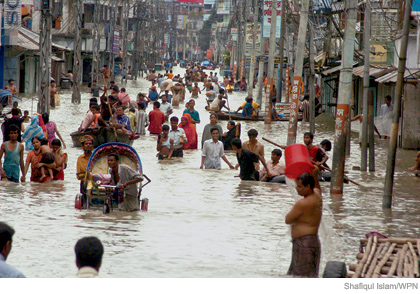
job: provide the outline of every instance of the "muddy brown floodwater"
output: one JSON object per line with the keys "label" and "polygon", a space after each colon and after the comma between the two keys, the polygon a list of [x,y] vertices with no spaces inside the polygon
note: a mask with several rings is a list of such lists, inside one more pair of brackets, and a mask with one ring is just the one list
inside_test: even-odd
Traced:
{"label": "muddy brown floodwater", "polygon": [[[69,157],[68,167],[65,171],[65,181],[41,184],[27,182],[22,184],[0,183],[0,219],[12,225],[16,231],[9,263],[19,269],[28,277],[68,277],[76,273],[73,247],[79,238],[92,235],[101,238],[105,248],[101,274],[111,277],[284,277],[289,266],[291,255],[290,229],[284,222],[285,216],[297,198],[291,186],[278,184],[242,182],[236,177],[238,171],[230,170],[223,161],[221,171],[199,170],[201,150],[186,151],[183,159],[159,163],[156,156],[156,136],[146,135],[135,141],[133,146],[140,155],[145,173],[153,181],[143,189],[143,196],[149,198],[149,211],[130,213],[116,211],[104,216],[101,209],[79,210],[74,209],[74,199],[80,187],[75,175],[77,157],[82,153],[81,148],[74,148],[69,134],[77,129],[88,107],[89,94],[83,93],[81,105],[71,105],[71,92],[62,90],[60,106],[51,111],[50,120],[55,121],[68,147],[66,151]],[[329,195],[329,183],[322,183],[324,204],[324,217],[321,229],[322,256],[321,268],[329,259],[355,263],[360,238],[370,231],[378,231],[388,236],[420,237],[420,180],[406,171],[413,164],[416,151],[398,150],[392,211],[381,208],[388,142],[376,139],[376,172],[360,172],[351,168],[360,165],[360,151],[357,141],[357,134],[352,134],[351,155],[346,162],[349,177],[365,187],[345,184],[344,195]],[[275,122],[267,126],[262,122],[243,122],[241,139],[247,140],[247,131],[254,127],[263,136],[282,144],[286,144],[287,122]],[[316,118],[315,144],[328,137],[332,142],[334,123],[332,115],[325,113]],[[196,109],[200,111],[201,122],[197,127],[200,142],[203,128],[209,121],[208,113],[204,109],[206,96],[202,95],[196,101]],[[128,81],[127,91],[133,99],[139,91],[146,92],[151,83],[141,79],[136,81]],[[26,96],[22,98],[21,109],[32,112],[36,110],[36,98]],[[231,108],[238,108],[247,94],[237,92],[228,97]],[[303,143],[303,133],[309,129],[308,123],[299,123],[297,143]],[[274,146],[264,142],[267,161]],[[234,153],[227,153],[228,160],[236,164]],[[173,114],[180,117],[184,107],[178,107]],[[183,74],[184,70],[176,67],[173,72]],[[222,128],[226,130],[226,121],[221,121]]]}

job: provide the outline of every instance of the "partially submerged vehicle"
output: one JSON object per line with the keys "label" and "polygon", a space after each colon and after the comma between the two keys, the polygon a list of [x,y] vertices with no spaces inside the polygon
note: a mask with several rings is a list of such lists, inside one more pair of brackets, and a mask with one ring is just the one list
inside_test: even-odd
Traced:
{"label": "partially submerged vehicle", "polygon": [[106,213],[110,212],[122,202],[124,198],[124,190],[110,184],[111,176],[108,172],[108,155],[113,154],[119,155],[120,159],[119,163],[127,165],[141,174],[147,181],[146,183],[140,182],[137,195],[140,205],[141,210],[147,211],[148,207],[148,198],[141,199],[141,195],[143,187],[150,183],[150,179],[144,174],[140,158],[136,151],[128,144],[116,143],[107,143],[102,145],[95,149],[90,157],[86,170],[86,175],[82,185],[81,193],[76,195],[75,204],[75,208],[80,209],[87,209],[93,206],[103,206],[103,212]]}

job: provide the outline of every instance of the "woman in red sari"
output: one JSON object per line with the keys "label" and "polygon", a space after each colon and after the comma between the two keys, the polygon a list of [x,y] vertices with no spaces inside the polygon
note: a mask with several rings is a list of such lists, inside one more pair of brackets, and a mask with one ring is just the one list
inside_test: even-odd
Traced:
{"label": "woman in red sari", "polygon": [[36,182],[45,182],[49,181],[49,176],[46,176],[43,181],[41,181],[42,174],[38,164],[40,164],[42,158],[40,137],[36,136],[32,138],[32,144],[34,149],[32,150],[27,154],[25,168],[23,176],[23,178],[25,178],[30,166],[31,166],[31,174],[30,181]]}
{"label": "woman in red sari", "polygon": [[187,143],[183,145],[183,149],[197,149],[198,144],[197,143],[197,133],[195,127],[191,122],[191,118],[188,113],[181,117],[181,122],[178,126],[183,129],[186,135],[188,141]]}

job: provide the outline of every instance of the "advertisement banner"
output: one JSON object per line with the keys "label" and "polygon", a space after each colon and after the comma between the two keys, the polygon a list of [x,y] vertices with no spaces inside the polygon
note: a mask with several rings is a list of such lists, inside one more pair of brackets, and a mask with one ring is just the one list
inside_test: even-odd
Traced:
{"label": "advertisement banner", "polygon": [[5,45],[18,45],[18,31],[21,24],[21,8],[22,10],[21,4],[22,0],[5,0],[4,3],[4,26],[6,38],[5,39]]}
{"label": "advertisement banner", "polygon": [[[246,26],[246,34],[245,39],[246,37],[245,52],[245,56],[251,56],[252,54],[253,42],[254,24],[252,23],[247,23]],[[259,55],[261,44],[261,25],[259,22],[257,25],[256,44],[255,51],[256,49],[256,55]]]}
{"label": "advertisement banner", "polygon": [[113,43],[112,46],[112,53],[115,55],[119,55],[120,53],[120,38],[119,31],[118,29],[114,29]]}
{"label": "advertisement banner", "polygon": [[[263,24],[262,37],[265,38],[270,38],[271,23],[272,11],[272,1],[270,0],[266,0],[262,2],[264,2],[263,13]],[[282,0],[277,1],[277,13],[276,34],[276,39],[280,39],[281,33],[281,14]]]}
{"label": "advertisement banner", "polygon": [[208,49],[206,52],[206,58],[208,59],[212,59],[213,57],[213,50],[212,49]]}
{"label": "advertisement banner", "polygon": [[238,39],[238,28],[231,28],[231,37],[232,39],[230,40],[234,41],[237,41]]}

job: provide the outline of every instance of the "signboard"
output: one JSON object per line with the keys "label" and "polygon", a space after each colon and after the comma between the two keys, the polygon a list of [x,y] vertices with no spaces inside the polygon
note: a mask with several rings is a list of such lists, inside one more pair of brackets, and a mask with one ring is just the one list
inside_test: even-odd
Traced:
{"label": "signboard", "polygon": [[238,39],[238,28],[231,28],[231,35],[232,41],[237,41]]}
{"label": "signboard", "polygon": [[[246,26],[246,34],[245,39],[246,37],[245,52],[245,56],[251,56],[252,54],[253,42],[254,24],[252,23],[247,23]],[[259,54],[261,45],[261,25],[259,22],[257,25],[256,42],[255,46],[256,45],[255,49],[258,54]]]}
{"label": "signboard", "polygon": [[112,46],[112,53],[115,55],[119,55],[120,53],[120,42],[119,31],[118,29],[114,29],[113,43]]}
{"label": "signboard", "polygon": [[258,56],[258,61],[261,62],[259,61],[264,62],[268,62],[268,56],[265,56],[261,55],[263,56]]}
{"label": "signboard", "polygon": [[212,49],[208,49],[206,52],[206,58],[208,59],[212,59],[213,55],[213,50]]}
{"label": "signboard", "polygon": [[[270,0],[266,0],[262,2],[264,3],[263,11],[263,24],[262,37],[265,38],[270,38],[271,23],[272,11],[272,1]],[[277,1],[277,13],[276,34],[276,39],[280,39],[281,35],[281,14],[282,0]]]}
{"label": "signboard", "polygon": [[186,29],[187,17],[186,15],[178,15],[177,18],[177,29]]}
{"label": "signboard", "polygon": [[246,57],[245,60],[245,67],[246,69],[250,69],[251,61],[251,57]]}
{"label": "signboard", "polygon": [[231,6],[230,0],[225,0],[223,1],[219,1],[218,3],[217,14],[220,15],[228,15],[230,14]]}
{"label": "signboard", "polygon": [[7,36],[5,44],[8,45],[18,45],[18,31],[21,24],[21,0],[4,0],[4,25],[5,35]]}

